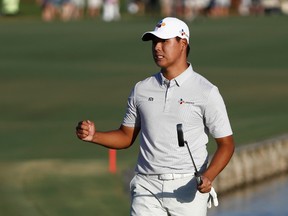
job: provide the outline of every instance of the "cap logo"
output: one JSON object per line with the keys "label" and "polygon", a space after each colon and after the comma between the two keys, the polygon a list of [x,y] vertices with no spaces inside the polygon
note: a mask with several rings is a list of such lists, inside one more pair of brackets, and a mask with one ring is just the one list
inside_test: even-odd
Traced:
{"label": "cap logo", "polygon": [[158,28],[160,28],[166,25],[167,24],[162,21],[164,20],[162,20],[155,26]]}
{"label": "cap logo", "polygon": [[181,36],[185,36],[184,35],[187,37],[189,37],[187,33],[184,31],[184,30],[183,28],[180,32]]}

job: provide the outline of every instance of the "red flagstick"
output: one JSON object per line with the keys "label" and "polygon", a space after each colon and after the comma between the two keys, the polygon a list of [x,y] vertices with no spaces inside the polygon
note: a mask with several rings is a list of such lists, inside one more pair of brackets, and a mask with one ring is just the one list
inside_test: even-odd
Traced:
{"label": "red flagstick", "polygon": [[114,149],[109,149],[109,172],[112,173],[116,173],[117,169],[116,162],[117,161],[116,150]]}

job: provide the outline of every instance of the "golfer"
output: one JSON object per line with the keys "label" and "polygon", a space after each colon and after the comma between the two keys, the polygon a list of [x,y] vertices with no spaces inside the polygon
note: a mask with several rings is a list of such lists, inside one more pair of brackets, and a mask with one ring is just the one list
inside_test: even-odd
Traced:
{"label": "golfer", "polygon": [[[207,212],[207,205],[210,195],[216,199],[216,194],[212,186],[213,181],[228,163],[234,151],[234,145],[231,128],[225,106],[217,87],[202,76],[194,71],[191,64],[186,60],[190,50],[189,41],[189,28],[183,21],[172,17],[166,17],[158,23],[153,31],[145,32],[142,37],[142,41],[152,41],[152,52],[153,58],[160,71],[154,75],[136,84],[132,90],[128,100],[127,110],[119,129],[103,132],[97,131],[93,122],[89,120],[80,121],[76,128],[76,133],[79,139],[114,149],[125,149],[132,145],[139,133],[140,136],[140,148],[134,176],[130,183],[131,195],[131,216],[205,216]],[[196,168],[194,167],[187,148],[180,148],[178,144],[176,124],[182,124],[183,134],[188,144],[194,159]],[[209,134],[216,140],[217,148],[208,166],[208,154],[206,148]],[[198,186],[194,173],[196,169],[201,173],[202,183]]]}

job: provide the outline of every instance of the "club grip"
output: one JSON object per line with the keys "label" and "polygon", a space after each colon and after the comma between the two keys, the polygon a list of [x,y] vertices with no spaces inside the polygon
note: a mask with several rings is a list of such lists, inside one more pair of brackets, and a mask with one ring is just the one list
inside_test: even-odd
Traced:
{"label": "club grip", "polygon": [[195,175],[197,183],[198,186],[202,184],[203,183],[200,173],[195,173]]}
{"label": "club grip", "polygon": [[177,124],[176,127],[177,127],[177,131],[178,143],[179,147],[183,147],[184,145],[184,138],[183,133],[182,124]]}

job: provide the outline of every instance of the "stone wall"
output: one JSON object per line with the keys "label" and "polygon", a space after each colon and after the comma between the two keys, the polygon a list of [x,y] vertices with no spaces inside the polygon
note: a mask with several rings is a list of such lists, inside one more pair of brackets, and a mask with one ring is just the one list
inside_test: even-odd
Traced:
{"label": "stone wall", "polygon": [[218,193],[223,193],[235,188],[243,186],[263,180],[270,177],[284,173],[288,171],[288,134],[269,140],[249,145],[242,146],[236,149],[234,154],[231,160],[227,166],[214,181],[213,185]]}

